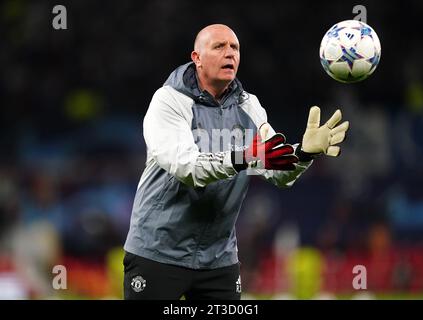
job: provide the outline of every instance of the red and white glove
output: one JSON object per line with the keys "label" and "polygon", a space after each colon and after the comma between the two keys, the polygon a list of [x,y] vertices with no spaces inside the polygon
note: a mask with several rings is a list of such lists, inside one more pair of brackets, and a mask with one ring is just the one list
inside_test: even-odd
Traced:
{"label": "red and white glove", "polygon": [[294,164],[298,162],[298,158],[294,153],[294,148],[289,144],[285,144],[286,140],[285,136],[281,133],[277,133],[265,141],[262,140],[259,134],[255,136],[251,145],[243,151],[236,152],[232,152],[232,162],[234,167],[238,172],[249,167],[252,168],[263,168],[269,170],[295,170],[296,168]]}

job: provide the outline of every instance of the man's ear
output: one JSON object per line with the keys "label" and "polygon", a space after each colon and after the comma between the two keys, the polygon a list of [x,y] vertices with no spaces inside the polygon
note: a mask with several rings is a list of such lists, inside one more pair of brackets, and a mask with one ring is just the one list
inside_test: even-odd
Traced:
{"label": "man's ear", "polygon": [[198,52],[194,51],[192,51],[191,56],[192,61],[194,62],[197,68],[201,67],[201,65],[200,56]]}

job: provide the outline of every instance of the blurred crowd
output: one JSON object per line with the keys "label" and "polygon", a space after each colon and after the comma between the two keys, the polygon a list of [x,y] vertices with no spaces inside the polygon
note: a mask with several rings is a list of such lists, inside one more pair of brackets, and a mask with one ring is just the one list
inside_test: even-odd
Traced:
{"label": "blurred crowd", "polygon": [[[352,127],[338,159],[319,159],[290,189],[282,190],[254,177],[237,225],[238,243],[242,265],[244,292],[276,295],[287,290],[298,297],[310,297],[319,290],[334,293],[351,293],[352,267],[359,264],[368,266],[369,289],[375,292],[423,292],[423,171],[421,164],[423,153],[423,114],[422,41],[416,24],[423,10],[422,3],[412,2],[412,10],[400,10],[392,3],[368,4],[368,22],[378,33],[382,46],[382,62],[370,79],[354,86],[339,84],[325,75],[318,59],[318,46],[325,31],[336,22],[352,18],[353,3],[334,3],[330,7],[298,1],[294,3],[253,2],[244,4],[211,2],[201,9],[192,1],[61,1],[67,8],[68,30],[54,30],[51,25],[53,1],[4,0],[0,2],[0,63],[2,70],[0,77],[0,298],[45,298],[58,296],[84,298],[121,298],[122,248],[128,228],[133,198],[145,161],[145,146],[142,136],[142,120],[152,95],[175,67],[188,61],[196,32],[209,23],[224,22],[234,29],[241,41],[241,62],[239,77],[247,91],[257,94],[267,111],[269,121],[276,130],[284,132],[293,144],[301,139],[310,105],[317,104],[323,109],[322,120],[340,106]],[[58,292],[51,288],[52,266],[64,264],[68,271],[69,290]]]}

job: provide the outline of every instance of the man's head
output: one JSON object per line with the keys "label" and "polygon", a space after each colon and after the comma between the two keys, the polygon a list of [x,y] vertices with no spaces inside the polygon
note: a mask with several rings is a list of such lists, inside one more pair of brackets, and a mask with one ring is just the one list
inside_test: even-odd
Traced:
{"label": "man's head", "polygon": [[195,64],[201,83],[218,87],[227,86],[236,76],[240,59],[240,50],[239,42],[235,33],[228,27],[222,24],[213,24],[202,29],[198,34],[195,40],[194,46],[194,50],[191,54],[191,58]]}

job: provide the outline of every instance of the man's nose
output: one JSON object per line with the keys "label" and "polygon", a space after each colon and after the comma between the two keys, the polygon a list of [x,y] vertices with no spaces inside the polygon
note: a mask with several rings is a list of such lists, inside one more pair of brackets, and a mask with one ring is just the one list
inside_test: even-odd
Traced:
{"label": "man's nose", "polygon": [[228,58],[234,58],[236,53],[236,50],[230,47],[227,47],[225,51],[225,57]]}

